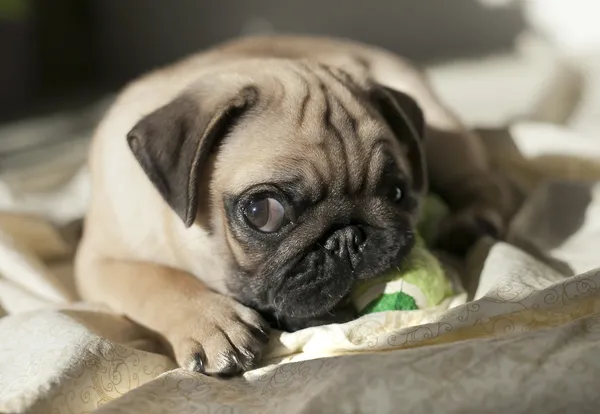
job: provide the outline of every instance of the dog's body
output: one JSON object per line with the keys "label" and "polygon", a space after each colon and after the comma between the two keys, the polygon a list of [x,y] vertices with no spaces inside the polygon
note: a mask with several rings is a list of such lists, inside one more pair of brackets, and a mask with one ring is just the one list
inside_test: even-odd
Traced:
{"label": "dog's body", "polygon": [[[413,245],[412,228],[428,180],[456,213],[443,231],[447,238],[463,232],[501,232],[510,207],[504,186],[490,171],[480,143],[433,94],[418,71],[394,55],[372,47],[339,40],[293,37],[251,38],[229,43],[145,76],[125,89],[97,130],[91,151],[92,197],[76,267],[79,290],[85,299],[102,302],[158,333],[170,345],[179,364],[209,373],[226,374],[249,368],[259,355],[268,329],[261,316],[287,319],[290,326],[305,326],[336,314],[354,279],[369,278],[399,263]],[[419,136],[426,132],[427,171],[421,171],[423,154]]]}

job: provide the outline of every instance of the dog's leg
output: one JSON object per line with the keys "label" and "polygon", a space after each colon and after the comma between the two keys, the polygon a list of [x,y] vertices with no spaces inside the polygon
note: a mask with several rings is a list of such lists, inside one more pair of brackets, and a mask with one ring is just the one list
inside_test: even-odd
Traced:
{"label": "dog's leg", "polygon": [[515,194],[506,178],[494,172],[491,168],[488,155],[478,135],[466,128],[452,112],[448,110],[424,82],[415,88],[416,98],[423,110],[427,124],[425,147],[431,191],[443,198],[450,208],[452,213],[439,227],[438,242],[439,247],[461,256],[465,254],[477,239],[486,235],[499,238],[503,237],[508,220],[516,206]]}
{"label": "dog's leg", "polygon": [[507,221],[515,207],[515,195],[506,178],[494,173],[489,166],[483,146],[478,137],[465,129],[449,130],[441,130],[431,127],[428,132],[426,148],[431,191],[442,197],[449,206],[452,213],[439,227],[438,242],[439,247],[459,255],[464,255],[474,242],[480,237],[486,235],[501,238],[505,233]]}
{"label": "dog's leg", "polygon": [[79,255],[77,274],[80,291],[86,300],[103,302],[115,311],[152,330],[168,343],[179,365],[188,369],[213,375],[233,375],[251,368],[261,356],[261,352],[268,339],[268,326],[257,313],[228,297],[212,292],[190,274],[174,269],[151,264],[104,259],[89,260],[85,255]]}

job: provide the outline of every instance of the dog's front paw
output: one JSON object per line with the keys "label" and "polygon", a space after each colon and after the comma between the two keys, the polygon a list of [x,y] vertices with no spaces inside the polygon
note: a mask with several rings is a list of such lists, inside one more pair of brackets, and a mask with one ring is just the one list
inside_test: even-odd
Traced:
{"label": "dog's front paw", "polygon": [[234,376],[254,367],[261,357],[263,349],[268,342],[269,328],[259,314],[229,298],[218,295],[211,295],[201,301],[199,305],[193,309],[187,309],[169,339],[176,359],[179,365],[186,369],[210,375],[221,376]]}
{"label": "dog's front paw", "polygon": [[468,253],[469,249],[482,237],[487,236],[495,238],[499,238],[503,236],[504,228],[503,220],[500,214],[494,209],[481,206],[472,206],[451,215],[442,221],[437,233],[436,248],[438,248],[461,257]]}

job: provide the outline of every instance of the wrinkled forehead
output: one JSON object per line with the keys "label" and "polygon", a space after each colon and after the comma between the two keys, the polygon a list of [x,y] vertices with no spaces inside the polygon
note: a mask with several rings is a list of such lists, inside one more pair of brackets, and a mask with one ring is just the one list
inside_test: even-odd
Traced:
{"label": "wrinkled forehead", "polygon": [[299,128],[289,127],[291,121],[285,121],[285,114],[267,119],[262,119],[258,122],[247,121],[230,134],[217,156],[214,178],[214,187],[220,192],[231,194],[240,194],[254,185],[288,183],[300,188],[307,196],[312,193],[315,197],[326,188],[344,193],[357,193],[374,188],[386,168],[390,166],[408,174],[409,168],[404,147],[398,143],[386,126],[374,122],[356,130],[361,132],[343,134],[331,132],[316,123],[309,128]]}
{"label": "wrinkled forehead", "polygon": [[408,167],[403,148],[394,137],[389,127],[368,101],[367,94],[346,74],[345,76],[334,69],[319,65],[312,67],[298,65],[283,71],[276,76],[265,77],[259,86],[259,103],[246,114],[229,134],[220,149],[217,160],[215,182],[221,190],[236,194],[252,184],[275,183],[293,179],[304,180],[306,185],[322,187],[324,183],[351,191],[357,191],[360,187],[371,186],[374,178],[391,158],[397,167],[406,171]]}

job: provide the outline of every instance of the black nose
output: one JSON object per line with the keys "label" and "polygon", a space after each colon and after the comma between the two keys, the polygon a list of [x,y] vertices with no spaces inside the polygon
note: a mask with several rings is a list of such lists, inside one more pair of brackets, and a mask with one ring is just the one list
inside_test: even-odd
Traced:
{"label": "black nose", "polygon": [[325,248],[330,251],[343,261],[348,263],[354,270],[361,258],[362,253],[366,240],[364,232],[358,226],[349,226],[338,230],[334,231],[325,242]]}

